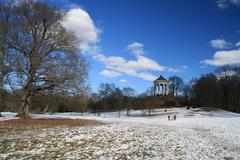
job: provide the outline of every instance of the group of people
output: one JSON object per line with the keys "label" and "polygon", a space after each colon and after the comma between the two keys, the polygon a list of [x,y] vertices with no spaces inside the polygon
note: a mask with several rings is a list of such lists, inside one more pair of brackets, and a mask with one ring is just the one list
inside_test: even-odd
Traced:
{"label": "group of people", "polygon": [[[168,121],[172,120],[171,119],[171,115],[168,115]],[[176,115],[173,115],[172,119],[175,120],[176,120]],[[165,112],[167,112],[167,109],[165,109]]]}

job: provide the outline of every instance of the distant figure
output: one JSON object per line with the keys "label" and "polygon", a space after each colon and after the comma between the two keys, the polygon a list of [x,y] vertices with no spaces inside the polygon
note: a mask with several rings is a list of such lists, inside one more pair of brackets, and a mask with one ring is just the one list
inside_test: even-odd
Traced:
{"label": "distant figure", "polygon": [[170,121],[170,115],[168,115],[168,121]]}
{"label": "distant figure", "polygon": [[165,109],[165,112],[167,112],[167,109]]}
{"label": "distant figure", "polygon": [[176,115],[174,115],[174,120],[176,120]]}

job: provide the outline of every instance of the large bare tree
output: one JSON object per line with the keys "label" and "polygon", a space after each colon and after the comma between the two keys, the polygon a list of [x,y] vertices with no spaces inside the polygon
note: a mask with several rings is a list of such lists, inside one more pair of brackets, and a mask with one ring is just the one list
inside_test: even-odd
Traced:
{"label": "large bare tree", "polygon": [[64,11],[51,7],[45,3],[33,1],[22,1],[14,7],[13,13],[14,17],[11,24],[11,31],[8,43],[9,48],[18,55],[14,72],[9,77],[9,83],[13,91],[20,90],[21,95],[23,116],[28,118],[32,96],[37,93],[41,92],[52,93],[62,92],[64,91],[72,94],[77,92],[76,86],[81,86],[85,80],[87,72],[86,70],[87,66],[83,57],[77,53],[78,42],[73,34],[65,29],[61,24],[66,16]]}

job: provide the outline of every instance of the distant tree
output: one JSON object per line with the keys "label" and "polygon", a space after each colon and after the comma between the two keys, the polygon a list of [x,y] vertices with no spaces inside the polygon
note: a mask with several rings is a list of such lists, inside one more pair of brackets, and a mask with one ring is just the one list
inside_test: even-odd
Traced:
{"label": "distant tree", "polygon": [[191,94],[191,88],[190,84],[185,84],[183,88],[183,95],[186,99],[190,99],[189,98]]}
{"label": "distant tree", "polygon": [[90,95],[90,99],[89,106],[90,110],[94,112],[94,115],[98,110],[102,109],[100,107],[100,102],[101,98],[99,94],[95,93],[93,93]]}
{"label": "distant tree", "polygon": [[119,99],[117,98],[122,98],[123,94],[122,90],[121,89],[117,87],[117,89],[116,87],[113,94],[114,98]]}
{"label": "distant tree", "polygon": [[70,105],[67,107],[71,109],[71,111],[73,111],[81,112],[81,116],[82,114],[82,113],[87,111],[89,100],[88,96],[87,96],[84,94],[77,94],[79,95],[69,96],[67,97],[69,101],[67,105]]}
{"label": "distant tree", "polygon": [[227,110],[236,112],[240,112],[240,81],[239,70],[240,70],[238,66],[224,66],[216,69],[215,73],[208,74],[201,76],[201,78],[197,80],[193,86],[192,102],[196,105],[198,106],[213,107],[221,108]]}
{"label": "distant tree", "polygon": [[134,97],[136,93],[136,90],[130,87],[127,87],[123,88],[123,95],[127,97]]}
{"label": "distant tree", "polygon": [[11,33],[8,40],[8,45],[11,50],[17,54],[17,58],[14,72],[9,79],[12,90],[22,89],[23,93],[21,96],[22,104],[22,115],[28,118],[31,101],[34,94],[52,91],[56,93],[65,92],[75,93],[76,84],[80,85],[85,82],[87,71],[87,66],[83,57],[77,53],[78,42],[74,35],[66,30],[61,24],[62,21],[67,14],[61,10],[51,7],[46,3],[35,1],[22,1],[13,7],[14,18],[11,22]]}
{"label": "distant tree", "polygon": [[127,88],[123,88],[124,101],[127,108],[127,115],[130,115],[130,110],[133,106],[132,102],[133,104],[133,98],[136,94],[136,92],[133,88],[129,87],[125,87]]}
{"label": "distant tree", "polygon": [[215,73],[218,78],[224,78],[231,77],[229,78],[236,76],[237,74],[237,72],[238,68],[236,67],[231,66],[228,65],[220,67],[215,70]]}
{"label": "distant tree", "polygon": [[112,109],[113,106],[112,105],[114,94],[114,93],[116,89],[116,88],[115,84],[111,83],[101,83],[99,89],[99,95],[100,95],[103,106],[105,112]]}
{"label": "distant tree", "polygon": [[114,91],[113,95],[113,99],[117,100],[115,101],[119,107],[120,105],[121,107],[122,103],[123,93],[121,89],[117,87]]}
{"label": "distant tree", "polygon": [[194,90],[196,98],[195,101],[198,106],[208,107],[212,107],[216,106],[217,102],[216,96],[217,88],[217,77],[213,74],[208,74],[203,76],[195,83],[194,88]]}
{"label": "distant tree", "polygon": [[240,90],[239,92],[240,86],[240,78],[239,73],[240,67],[236,66],[224,66],[219,68],[215,71],[215,73],[218,78],[218,95],[220,104],[218,104],[218,105],[227,110],[233,111],[236,112],[240,112]]}
{"label": "distant tree", "polygon": [[112,101],[113,99],[112,105],[113,105],[112,109],[115,110],[115,107],[119,112],[119,118],[120,116],[121,111],[123,108],[124,103],[123,100],[123,93],[121,89],[117,87],[114,92],[113,95]]}
{"label": "distant tree", "polygon": [[173,97],[174,96],[178,97],[180,92],[181,93],[182,93],[184,85],[184,83],[182,79],[183,78],[181,78],[177,76],[173,76],[169,78],[169,87],[170,93]]}
{"label": "distant tree", "polygon": [[116,88],[115,84],[111,83],[101,83],[99,89],[99,93],[101,97],[108,97],[113,96],[114,92]]}
{"label": "distant tree", "polygon": [[154,86],[150,87],[146,90],[144,94],[147,96],[154,96],[154,87],[152,87]]}
{"label": "distant tree", "polygon": [[235,76],[238,78],[240,78],[240,67],[235,67],[234,70],[236,74]]}
{"label": "distant tree", "polygon": [[194,92],[193,91],[193,87],[197,81],[197,79],[196,78],[192,78],[188,83],[184,85],[183,90],[183,95],[186,99],[190,100],[193,96]]}

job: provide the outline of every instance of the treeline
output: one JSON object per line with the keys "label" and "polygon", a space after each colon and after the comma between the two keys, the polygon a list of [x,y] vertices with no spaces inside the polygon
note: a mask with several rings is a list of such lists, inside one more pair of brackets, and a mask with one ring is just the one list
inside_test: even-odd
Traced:
{"label": "treeline", "polygon": [[[37,94],[32,97],[30,106],[29,110],[33,113],[44,113],[49,112],[47,113],[62,112],[84,112],[88,110],[88,107],[89,97],[84,94],[74,95],[65,95],[57,94],[53,95],[45,94]],[[18,105],[21,104],[21,99],[14,94],[9,93],[5,93],[4,102],[4,107],[2,111],[20,112],[21,114],[22,110],[22,108]]]}
{"label": "treeline", "polygon": [[[119,111],[126,110],[128,116],[129,114],[130,116],[130,110],[141,110],[143,114],[150,113],[152,109],[160,108],[164,108],[176,106],[177,107],[189,105],[187,100],[183,97],[170,96],[175,94],[172,92],[180,92],[180,88],[183,87],[183,84],[177,82],[177,86],[175,87],[170,89],[170,91],[171,95],[166,97],[162,96],[154,96],[153,97],[154,93],[153,87],[151,87],[144,92],[140,94],[137,94],[135,90],[133,88],[127,87],[122,89],[118,88],[115,84],[105,83],[104,83],[100,85],[100,87],[98,93],[94,93],[90,96],[89,103],[89,110],[95,113],[104,112],[115,111]],[[176,75],[171,79],[175,79]],[[179,89],[176,90],[176,87]]]}
{"label": "treeline", "polygon": [[213,107],[235,112],[240,112],[240,67],[232,66],[225,66],[218,69],[213,73],[207,74],[202,76],[201,78],[193,80],[189,86],[188,87],[188,95],[190,99],[193,106],[202,107]]}
{"label": "treeline", "polygon": [[[115,84],[111,83],[101,83],[99,89],[97,93],[87,94],[79,94],[75,95],[61,94],[57,93],[57,94],[42,93],[34,94],[32,98],[31,97],[30,111],[34,113],[40,113],[67,112],[84,112],[88,111],[94,113],[99,114],[103,112],[117,111],[121,112],[121,111],[125,110],[128,115],[131,115],[130,110],[141,110],[143,114],[150,114],[152,109],[161,108],[171,107],[175,106],[179,107],[188,105],[188,102],[182,97],[166,96],[168,97],[159,96],[155,96],[151,87],[144,92],[139,95],[132,87],[127,87],[120,89]],[[21,107],[18,105],[21,104],[21,100],[16,94],[5,92],[4,95],[4,106],[3,111],[21,112]]]}
{"label": "treeline", "polygon": [[[218,69],[213,73],[203,75],[198,79],[191,80],[188,84],[184,84],[181,78],[176,76],[169,77],[170,96],[153,96],[154,92],[153,87],[148,88],[145,92],[138,94],[133,88],[129,87],[122,88],[122,89],[111,83],[102,83],[96,93],[71,95],[67,94],[49,94],[48,92],[36,94],[32,97],[30,111],[35,112],[83,112],[87,111],[99,114],[103,112],[118,111],[120,112],[124,110],[129,116],[131,110],[141,110],[143,114],[151,114],[152,109],[184,106],[203,107],[210,107],[219,108],[235,112],[240,112],[240,68],[236,67],[226,66]],[[13,94],[5,92],[5,110],[10,111],[22,111],[19,107],[21,100]]]}

